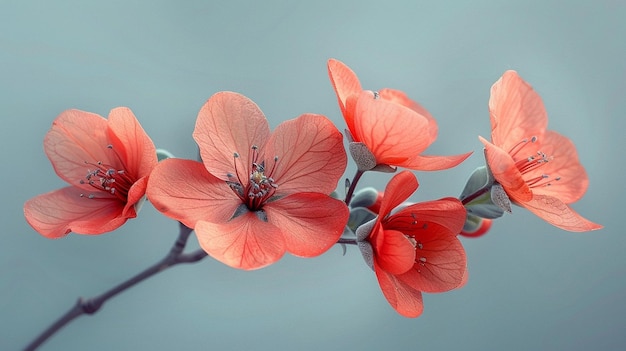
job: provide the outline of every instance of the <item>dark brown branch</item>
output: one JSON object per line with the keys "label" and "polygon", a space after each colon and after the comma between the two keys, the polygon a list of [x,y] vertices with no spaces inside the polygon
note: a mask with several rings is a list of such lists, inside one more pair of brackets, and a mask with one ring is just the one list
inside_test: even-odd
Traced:
{"label": "dark brown branch", "polygon": [[349,187],[344,201],[347,206],[349,206],[354,192],[357,184],[361,177],[364,173],[363,171],[357,170],[357,171]]}
{"label": "dark brown branch", "polygon": [[34,350],[42,344],[64,326],[76,318],[84,314],[93,314],[97,312],[107,300],[148,278],[177,264],[182,263],[193,263],[201,260],[208,254],[200,249],[186,254],[182,254],[192,230],[181,223],[180,228],[179,236],[168,254],[163,259],[136,275],[98,296],[87,299],[79,298],[75,304],[67,312],[51,325],[28,345],[23,349],[26,351]]}
{"label": "dark brown branch", "polygon": [[337,242],[337,244],[344,244],[357,245],[357,243],[356,238],[345,238],[341,237]]}

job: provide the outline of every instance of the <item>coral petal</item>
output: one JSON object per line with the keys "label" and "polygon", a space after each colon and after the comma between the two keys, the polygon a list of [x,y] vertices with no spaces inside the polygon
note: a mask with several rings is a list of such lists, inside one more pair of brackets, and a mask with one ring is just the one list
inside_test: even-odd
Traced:
{"label": "coral petal", "polygon": [[507,194],[516,201],[521,202],[529,201],[533,198],[533,193],[522,177],[522,175],[515,165],[513,158],[507,152],[484,139],[485,138],[479,137],[480,141],[485,145],[485,156],[489,169],[495,178],[504,188]]}
{"label": "coral petal", "polygon": [[[239,179],[245,180],[249,177],[252,160],[252,153],[251,146],[261,147],[265,145],[270,135],[269,126],[264,115],[256,104],[248,98],[240,94],[232,92],[218,92],[211,97],[202,107],[198,114],[195,128],[192,136],[199,146],[202,159],[207,170],[212,174],[222,180],[229,180],[228,175],[234,171],[236,163]],[[239,153],[239,157],[235,161],[234,154]]]}
{"label": "coral petal", "polygon": [[305,257],[313,257],[322,254],[335,244],[342,234],[348,219],[349,211],[345,203],[323,194],[315,193],[297,193],[265,204],[264,209],[267,214],[268,222],[280,229],[285,240],[287,251],[296,256]]}
{"label": "coral petal", "polygon": [[375,259],[382,269],[390,274],[397,275],[404,273],[413,267],[415,260],[415,248],[403,233],[395,230],[383,230],[383,233],[377,234],[383,238],[381,244],[376,247]]}
{"label": "coral petal", "polygon": [[188,227],[193,228],[198,220],[217,221],[225,221],[230,219],[241,202],[235,194],[224,181],[217,178],[208,173],[203,164],[195,161],[171,158],[160,162],[154,169],[150,176],[147,191],[148,198],[158,210],[169,217],[180,221]]}
{"label": "coral petal", "polygon": [[434,224],[444,227],[453,234],[458,234],[463,228],[466,217],[466,212],[465,208],[459,200],[451,197],[441,199],[417,203],[406,207],[397,212],[386,224],[387,228],[408,232],[415,228],[425,224],[428,226]]}
{"label": "coral petal", "polygon": [[[65,110],[54,121],[51,129],[44,138],[44,149],[58,176],[68,183],[80,187],[78,180],[85,178],[88,166],[84,162],[95,163],[99,161],[110,164],[118,165],[118,160],[111,160],[112,153],[106,147],[109,143],[106,133],[107,125],[107,120],[96,114],[78,110]],[[88,190],[93,189],[88,185],[83,185],[83,189]]]}
{"label": "coral petal", "polygon": [[380,214],[383,218],[388,215],[389,215],[392,210],[410,197],[419,186],[416,176],[409,171],[404,170],[398,173],[388,182],[380,206]]}
{"label": "coral petal", "polygon": [[543,152],[552,158],[542,166],[533,171],[527,172],[524,176],[525,179],[531,179],[536,177],[540,177],[544,174],[549,175],[550,186],[541,186],[532,188],[534,193],[556,197],[564,203],[569,204],[581,199],[588,187],[589,182],[587,174],[579,160],[576,149],[572,141],[568,138],[556,132],[548,130],[540,142],[539,151]]}
{"label": "coral petal", "polygon": [[466,267],[467,262],[465,252],[461,243],[457,238],[456,233],[451,233],[445,228],[434,225],[424,230],[417,232],[414,238],[423,247],[416,250],[416,262],[413,268],[405,273],[396,277],[401,281],[410,286],[421,291],[434,293],[448,291],[457,287],[461,284]]}
{"label": "coral petal", "polygon": [[127,215],[136,209],[136,208],[145,198],[149,176],[144,176],[133,183],[131,187],[128,192],[125,207],[124,205],[123,215]]}
{"label": "coral petal", "polygon": [[548,121],[546,110],[540,97],[527,82],[522,79],[515,71],[509,70],[492,86],[489,107],[492,130],[492,142],[507,151],[522,140],[534,136],[541,137],[546,130]]}
{"label": "coral petal", "polygon": [[405,162],[402,166],[409,169],[424,171],[434,171],[447,169],[452,168],[458,165],[468,158],[473,152],[469,152],[467,153],[458,155],[450,156],[440,156],[418,155],[415,156],[411,159]]}
{"label": "coral petal", "polygon": [[592,222],[586,219],[580,215],[558,199],[554,197],[542,195],[535,195],[531,201],[521,203],[522,206],[535,214],[549,223],[564,230],[575,232],[583,232],[597,230],[603,228],[603,226]]}
{"label": "coral petal", "polygon": [[406,107],[380,99],[375,99],[370,92],[365,91],[360,94],[356,107],[355,118],[355,125],[356,129],[354,134],[355,140],[365,143],[376,158],[377,163],[398,166],[404,166],[404,162],[411,159],[427,148],[432,141],[427,137],[421,137],[428,134],[428,120],[414,111]]}
{"label": "coral petal", "polygon": [[[278,186],[277,195],[292,193],[298,191],[317,192],[328,194],[335,190],[339,178],[343,175],[347,162],[347,158],[343,143],[343,137],[330,120],[321,115],[305,114],[297,118],[283,122],[276,129],[268,141],[265,151],[265,167]],[[277,156],[277,162],[272,158]]]}
{"label": "coral petal", "polygon": [[282,237],[280,228],[259,219],[255,213],[247,212],[225,223],[212,223],[204,221],[198,221],[195,230],[200,246],[211,256],[221,262],[232,267],[247,270],[259,269],[278,261],[283,255],[285,251],[285,243]]}
{"label": "coral petal", "polygon": [[349,130],[354,134],[354,105],[355,101],[350,102],[351,96],[358,96],[362,90],[361,85],[356,75],[349,67],[339,60],[333,59],[329,59],[327,64],[329,76],[333,87],[337,96],[340,108]]}
{"label": "coral petal", "polygon": [[469,274],[467,268],[466,268],[462,279],[460,284],[455,288],[458,289],[464,287],[467,283],[469,279]]}
{"label": "coral petal", "polygon": [[402,105],[409,108],[418,113],[424,117],[428,118],[428,135],[432,142],[437,138],[438,130],[438,126],[436,120],[432,116],[426,109],[416,102],[412,100],[402,91],[393,89],[386,88],[378,91],[380,98],[387,101]]}
{"label": "coral petal", "polygon": [[111,111],[108,118],[107,133],[113,147],[112,151],[118,154],[123,161],[127,171],[132,171],[134,177],[140,178],[148,175],[157,163],[156,149],[152,141],[146,133],[130,109],[123,107],[118,107]]}
{"label": "coral petal", "polygon": [[115,197],[106,197],[105,193],[97,199],[90,199],[86,196],[80,197],[84,190],[76,187],[66,187],[44,194],[40,195],[27,201],[24,206],[24,214],[27,221],[37,232],[48,238],[61,238],[72,231],[82,234],[100,234],[114,230],[126,222],[128,218],[136,217],[136,213],[131,210],[127,216],[122,216],[124,204]]}
{"label": "coral petal", "polygon": [[405,284],[393,275],[386,272],[375,264],[375,272],[382,291],[389,304],[402,316],[412,318],[419,317],[423,311],[423,301],[421,292]]}

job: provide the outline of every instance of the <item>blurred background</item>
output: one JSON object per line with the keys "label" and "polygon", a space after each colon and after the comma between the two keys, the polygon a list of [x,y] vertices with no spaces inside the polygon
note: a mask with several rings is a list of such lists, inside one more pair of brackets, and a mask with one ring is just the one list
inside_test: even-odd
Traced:
{"label": "blurred background", "polygon": [[[560,231],[519,207],[495,222],[490,233],[479,239],[462,239],[468,255],[469,281],[463,289],[443,294],[425,294],[425,313],[418,319],[404,319],[389,306],[356,247],[349,247],[344,257],[339,246],[312,260],[288,256],[268,268],[251,272],[237,271],[210,259],[168,270],[108,301],[97,315],[79,317],[42,346],[40,350],[276,350],[379,350],[383,349],[440,350],[611,350],[626,347],[626,238],[619,224],[624,217],[624,112],[626,108],[626,4],[622,1],[446,1],[276,1],[4,1],[0,2],[0,103],[1,217],[5,227],[0,241],[0,350],[20,349],[69,308],[79,296],[94,297],[163,257],[177,237],[177,225],[146,204],[138,217],[112,233],[94,237],[72,234],[60,240],[45,240],[24,221],[22,206],[27,199],[63,186],[46,157],[41,143],[54,118],[64,109],[77,108],[106,116],[113,107],[130,106],[157,146],[169,150],[179,157],[196,158],[196,146],[191,136],[199,107],[217,90],[239,91],[257,102],[273,126],[308,111],[329,116],[342,131],[345,127],[326,70],[327,58],[337,58],[351,66],[367,89],[397,88],[425,106],[439,122],[439,137],[427,153],[445,155],[474,151],[474,155],[455,169],[432,173],[417,172],[420,186],[412,202],[459,195],[471,171],[484,164],[478,134],[489,138],[490,128],[487,106],[490,87],[506,69],[515,69],[543,96],[552,129],[573,139],[591,180],[588,192],[573,208],[587,218],[606,226],[603,230],[583,234]],[[361,183],[383,189],[390,174],[365,174]],[[350,163],[345,175],[352,177],[355,167]],[[190,250],[199,247],[191,237]]]}

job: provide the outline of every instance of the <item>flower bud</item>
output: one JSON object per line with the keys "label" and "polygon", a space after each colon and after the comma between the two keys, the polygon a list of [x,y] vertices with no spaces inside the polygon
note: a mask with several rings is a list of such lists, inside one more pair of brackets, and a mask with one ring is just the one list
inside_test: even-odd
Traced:
{"label": "flower bud", "polygon": [[380,208],[380,204],[383,196],[383,192],[381,192],[372,187],[367,187],[362,189],[355,193],[350,203],[351,208],[363,207],[377,214]]}
{"label": "flower bud", "polygon": [[481,236],[485,234],[490,230],[493,220],[487,219],[472,215],[468,215],[466,221],[462,230],[459,234],[466,237],[471,237],[475,238]]}
{"label": "flower bud", "polygon": [[483,166],[476,169],[469,178],[464,189],[459,198],[463,203],[469,215],[490,219],[498,218],[502,216],[504,211],[511,212],[510,201],[503,191],[501,186],[496,182],[486,166]]}

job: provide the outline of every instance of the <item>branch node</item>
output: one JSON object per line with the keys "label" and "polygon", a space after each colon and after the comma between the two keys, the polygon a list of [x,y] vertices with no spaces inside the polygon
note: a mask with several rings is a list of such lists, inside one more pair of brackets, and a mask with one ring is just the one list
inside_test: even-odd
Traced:
{"label": "branch node", "polygon": [[95,299],[87,299],[79,298],[78,303],[80,306],[83,312],[90,315],[95,313],[99,310],[102,305],[102,301]]}

